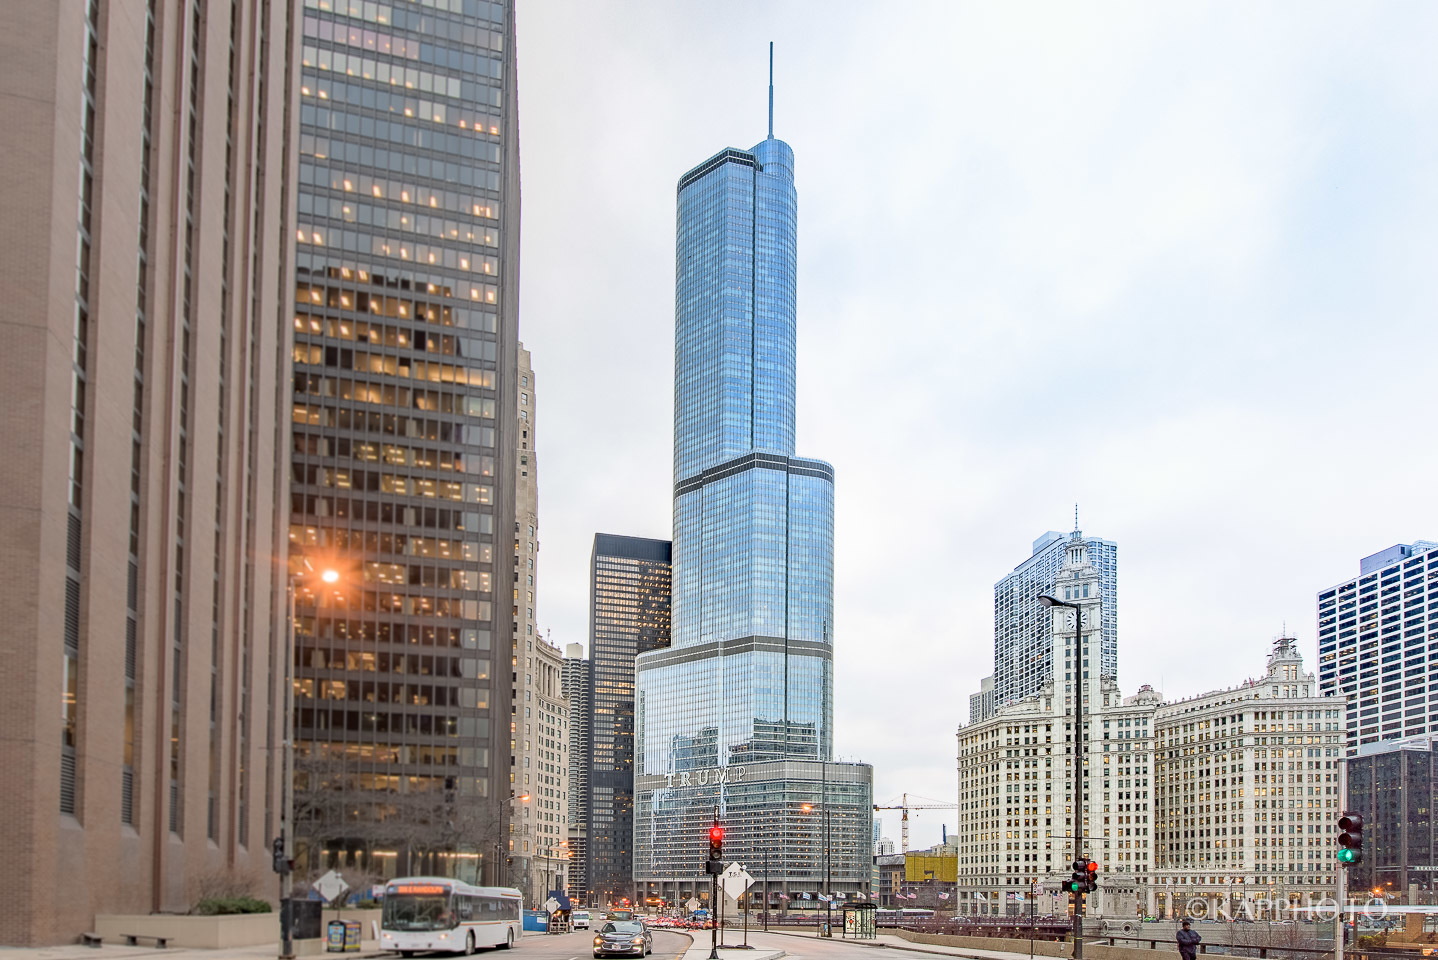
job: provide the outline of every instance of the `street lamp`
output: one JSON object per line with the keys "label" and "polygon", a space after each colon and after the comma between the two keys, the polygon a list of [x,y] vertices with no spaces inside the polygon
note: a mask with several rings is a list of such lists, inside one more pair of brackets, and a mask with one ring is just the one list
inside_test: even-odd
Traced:
{"label": "street lamp", "polygon": [[[1084,683],[1081,663],[1083,656],[1083,610],[1080,605],[1063,601],[1047,594],[1038,596],[1038,601],[1048,608],[1068,608],[1075,612],[1074,684],[1075,688],[1074,713],[1074,806],[1073,810],[1074,860],[1078,860],[1081,855],[1083,836],[1083,815],[1084,755],[1080,749],[1083,733],[1082,719]],[[1073,943],[1073,960],[1082,960],[1082,932],[1083,892],[1074,892]]]}
{"label": "street lamp", "polygon": [[[532,883],[532,856],[523,857],[524,865],[524,874],[522,882],[526,896],[533,896]],[[516,793],[511,790],[511,801],[517,801],[525,803],[530,801],[532,795],[528,792]],[[513,857],[508,861],[511,868],[508,872],[511,886],[519,886],[515,882],[513,867]],[[533,855],[538,855],[537,841]]]}
{"label": "street lamp", "polygon": [[[826,900],[826,918],[824,935],[831,936],[832,912],[831,867],[831,824],[830,811],[827,803],[822,803],[821,813],[823,818],[824,832],[824,888],[829,899]],[[803,813],[811,813],[815,809],[811,803],[805,803],[800,806]]]}
{"label": "street lamp", "polygon": [[[299,580],[315,571],[309,558],[301,558],[303,569],[289,574],[287,584],[288,616],[285,664],[283,672],[284,692],[284,765],[282,782],[280,846],[283,850],[283,869],[280,873],[281,940],[279,956],[288,960],[293,957],[293,913],[290,902],[292,891],[292,873],[289,865],[294,856],[294,746],[296,719],[294,709],[294,681],[293,672],[297,630],[296,601]],[[340,581],[340,573],[333,569],[324,569],[319,578],[328,585]]]}

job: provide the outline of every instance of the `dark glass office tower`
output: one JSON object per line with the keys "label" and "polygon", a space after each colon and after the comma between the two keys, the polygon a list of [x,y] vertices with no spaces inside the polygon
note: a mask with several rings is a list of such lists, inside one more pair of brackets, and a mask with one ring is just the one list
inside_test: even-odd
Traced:
{"label": "dark glass office tower", "polygon": [[633,830],[634,826],[635,664],[638,655],[670,646],[671,544],[667,541],[597,533],[592,554],[590,647],[591,697],[586,880],[590,902],[603,906],[634,895]]}
{"label": "dark glass office tower", "polygon": [[677,188],[675,329],[673,646],[639,657],[636,676],[635,875],[649,894],[671,899],[708,895],[703,870],[706,828],[716,809],[728,828],[725,855],[756,870],[766,854],[775,855],[775,892],[857,891],[869,888],[872,772],[868,765],[832,762],[833,552],[833,470],[826,462],[796,457],[797,200],[793,151],[771,135],[749,150],[724,149],[681,176]]}
{"label": "dark glass office tower", "polygon": [[[302,16],[298,219],[294,317],[291,545],[297,588],[297,840],[301,873],[346,865],[378,875],[427,872],[502,883],[509,839],[512,600],[516,401],[519,175],[513,4],[460,0],[390,3],[355,0],[304,0]],[[315,576],[332,568],[341,575],[332,586]]]}
{"label": "dark glass office tower", "polygon": [[1438,901],[1438,880],[1432,867],[1438,860],[1438,838],[1432,826],[1432,813],[1438,800],[1438,735],[1424,734],[1419,736],[1359,745],[1355,756],[1347,757],[1347,795],[1345,808],[1364,816],[1365,843],[1361,862],[1348,867],[1349,890],[1379,889],[1385,895],[1397,895],[1401,904],[1432,904]]}

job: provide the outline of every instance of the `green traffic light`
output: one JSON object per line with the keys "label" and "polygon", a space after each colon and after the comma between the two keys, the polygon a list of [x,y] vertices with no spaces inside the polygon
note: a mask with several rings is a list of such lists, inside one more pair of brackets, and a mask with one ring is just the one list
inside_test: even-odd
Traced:
{"label": "green traffic light", "polygon": [[1358,852],[1351,849],[1342,849],[1337,852],[1337,860],[1341,863],[1347,864],[1359,862]]}

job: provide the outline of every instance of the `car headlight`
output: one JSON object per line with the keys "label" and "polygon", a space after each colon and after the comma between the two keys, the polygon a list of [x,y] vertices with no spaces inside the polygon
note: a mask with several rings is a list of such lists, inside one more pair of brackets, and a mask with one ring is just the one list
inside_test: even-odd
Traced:
{"label": "car headlight", "polygon": [[594,937],[594,946],[598,947],[603,945],[603,941],[601,937]]}
{"label": "car headlight", "polygon": [[645,942],[642,937],[635,937],[632,942],[633,944],[637,945],[641,945]]}

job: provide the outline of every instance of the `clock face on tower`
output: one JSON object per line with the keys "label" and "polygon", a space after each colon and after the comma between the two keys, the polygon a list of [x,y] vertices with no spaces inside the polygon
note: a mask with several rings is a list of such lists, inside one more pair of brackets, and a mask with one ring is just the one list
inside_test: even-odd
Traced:
{"label": "clock face on tower", "polygon": [[1072,630],[1076,625],[1077,620],[1075,612],[1071,611],[1067,611],[1064,615],[1063,621],[1066,627]]}

